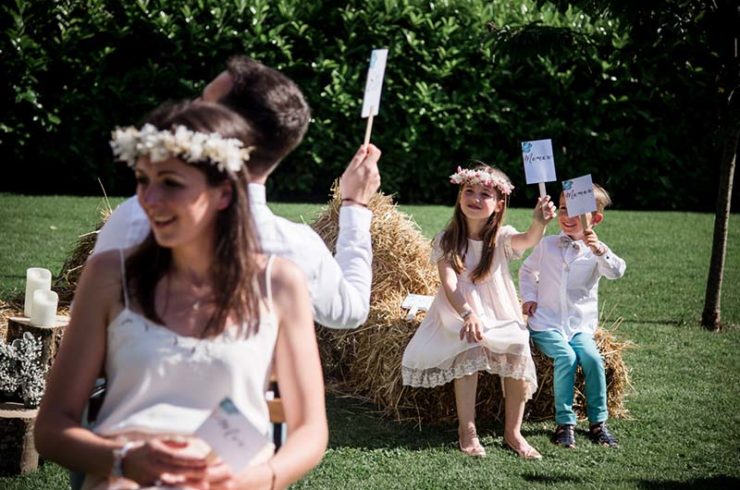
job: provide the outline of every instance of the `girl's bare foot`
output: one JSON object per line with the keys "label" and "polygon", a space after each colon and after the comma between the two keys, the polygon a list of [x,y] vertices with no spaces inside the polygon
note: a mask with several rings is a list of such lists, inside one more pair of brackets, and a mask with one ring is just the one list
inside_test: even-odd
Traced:
{"label": "girl's bare foot", "polygon": [[504,434],[504,444],[513,451],[521,458],[527,460],[537,460],[542,459],[542,455],[533,447],[528,443],[520,433],[515,434]]}
{"label": "girl's bare foot", "polygon": [[476,457],[486,457],[486,450],[481,444],[474,426],[458,429],[459,441],[459,447],[462,452],[469,456]]}

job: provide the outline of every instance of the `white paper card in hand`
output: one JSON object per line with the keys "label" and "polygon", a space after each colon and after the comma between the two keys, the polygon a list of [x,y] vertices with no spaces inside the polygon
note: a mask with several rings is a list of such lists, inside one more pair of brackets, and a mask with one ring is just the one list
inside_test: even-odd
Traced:
{"label": "white paper card in hand", "polygon": [[542,139],[544,140],[526,141],[521,143],[525,174],[527,184],[531,184],[556,181],[556,176],[552,143],[550,139]]}
{"label": "white paper card in hand", "polygon": [[264,450],[272,442],[256,428],[238,409],[229,397],[223,399],[196,431],[194,435],[200,438],[209,444],[216,455],[236,473],[240,472],[249,465],[253,458]]}
{"label": "white paper card in hand", "polygon": [[573,217],[596,211],[597,209],[593,188],[592,178],[589,174],[574,179],[563,181],[563,193],[566,200],[567,213],[569,217]]}
{"label": "white paper card in hand", "polygon": [[379,106],[388,51],[387,49],[376,49],[372,51],[367,76],[361,117],[365,118],[371,115],[376,116],[379,111]]}

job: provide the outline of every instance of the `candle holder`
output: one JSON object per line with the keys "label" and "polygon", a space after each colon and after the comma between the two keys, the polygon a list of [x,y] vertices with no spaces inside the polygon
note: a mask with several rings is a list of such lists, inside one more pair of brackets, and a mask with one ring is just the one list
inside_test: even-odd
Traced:
{"label": "candle holder", "polygon": [[51,290],[51,273],[48,269],[33,267],[26,270],[26,285],[24,301],[24,316],[30,318],[32,314],[33,295],[36,290]]}
{"label": "candle holder", "polygon": [[31,324],[37,327],[50,327],[55,325],[57,321],[56,317],[58,302],[58,296],[56,292],[50,290],[38,289],[33,292],[31,313],[30,320]]}

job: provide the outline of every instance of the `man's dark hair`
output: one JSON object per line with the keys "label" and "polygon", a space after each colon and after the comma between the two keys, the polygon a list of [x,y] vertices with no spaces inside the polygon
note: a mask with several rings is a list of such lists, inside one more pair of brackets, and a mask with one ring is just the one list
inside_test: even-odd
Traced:
{"label": "man's dark hair", "polygon": [[258,132],[258,139],[248,165],[251,172],[259,174],[268,172],[295,148],[302,140],[307,129],[310,118],[310,108],[298,86],[289,78],[280,72],[246,56],[234,56],[227,61],[227,71],[232,76],[233,87],[219,102],[228,106],[246,118]]}

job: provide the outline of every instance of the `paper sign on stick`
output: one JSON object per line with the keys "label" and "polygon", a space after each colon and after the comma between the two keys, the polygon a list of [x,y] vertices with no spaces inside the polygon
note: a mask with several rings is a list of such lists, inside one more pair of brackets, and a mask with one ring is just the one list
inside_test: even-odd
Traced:
{"label": "paper sign on stick", "polygon": [[229,397],[223,399],[199,428],[195,431],[195,435],[209,444],[216,455],[236,473],[240,472],[249,465],[251,460],[264,450],[272,450],[270,445],[271,441],[254,426],[239,410]]}
{"label": "paper sign on stick", "polygon": [[562,182],[563,192],[566,201],[567,212],[569,217],[577,216],[596,211],[597,209],[595,197],[593,190],[592,176],[590,174]]}
{"label": "paper sign on stick", "polygon": [[522,142],[521,146],[526,180],[527,184],[541,183],[555,181],[556,177],[554,158],[553,154],[552,143],[550,139],[544,139],[542,140],[528,141]]}
{"label": "paper sign on stick", "polygon": [[378,114],[384,75],[388,51],[387,49],[374,49],[371,54],[370,62],[367,75],[364,97],[361,116],[364,118]]}

